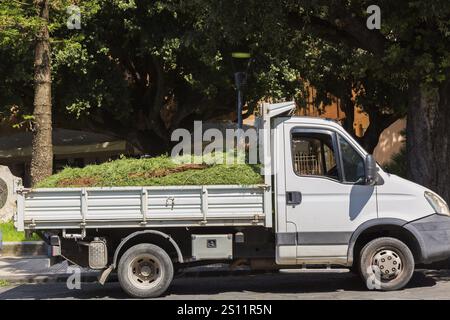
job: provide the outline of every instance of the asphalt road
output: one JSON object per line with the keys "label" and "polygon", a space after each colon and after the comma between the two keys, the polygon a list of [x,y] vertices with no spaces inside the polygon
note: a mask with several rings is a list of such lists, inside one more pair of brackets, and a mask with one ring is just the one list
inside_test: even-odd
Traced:
{"label": "asphalt road", "polygon": [[[272,299],[372,299],[450,299],[450,271],[416,271],[407,289],[394,292],[376,292],[366,290],[358,276],[348,272],[322,272],[265,274],[241,276],[222,276],[216,277],[182,278],[175,279],[166,295],[160,299],[207,299],[230,300],[253,299],[257,300]],[[125,299],[129,298],[122,292],[118,283],[109,283],[103,286],[97,283],[82,283],[81,290],[69,290],[64,282],[60,283],[30,284],[0,287],[0,299]]]}

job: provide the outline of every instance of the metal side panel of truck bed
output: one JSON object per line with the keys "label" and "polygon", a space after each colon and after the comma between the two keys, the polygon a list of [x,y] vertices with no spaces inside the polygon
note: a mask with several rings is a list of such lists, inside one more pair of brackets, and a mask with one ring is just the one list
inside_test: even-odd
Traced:
{"label": "metal side panel of truck bed", "polygon": [[197,226],[205,225],[210,226],[246,226],[250,225],[265,226],[264,196],[267,196],[264,185],[252,185],[248,186],[232,185],[209,185],[205,186],[174,186],[86,188],[44,188],[18,191],[16,226],[18,230],[33,229],[48,229],[113,228]]}

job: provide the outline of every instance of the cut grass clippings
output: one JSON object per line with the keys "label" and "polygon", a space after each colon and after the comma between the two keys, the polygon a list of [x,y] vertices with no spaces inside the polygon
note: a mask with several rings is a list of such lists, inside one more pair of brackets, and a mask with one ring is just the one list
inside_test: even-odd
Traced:
{"label": "cut grass clippings", "polygon": [[0,279],[0,287],[3,287],[10,286],[10,283],[6,280]]}
{"label": "cut grass clippings", "polygon": [[38,235],[34,234],[30,237],[27,238],[25,235],[25,232],[20,232],[16,230],[12,221],[9,222],[1,223],[0,224],[0,230],[2,234],[2,241],[5,242],[15,242],[30,241],[34,241],[41,240]]}
{"label": "cut grass clippings", "polygon": [[44,180],[37,187],[44,188],[67,187],[101,187],[124,186],[158,186],[181,185],[204,185],[223,184],[250,185],[264,183],[259,171],[259,166],[242,163],[238,163],[234,160],[229,164],[220,164],[209,158],[203,162],[198,161],[193,162],[191,158],[181,157],[174,160],[167,156],[160,156],[155,158],[133,159],[122,158],[97,165],[89,165],[83,168],[72,168],[68,167]]}

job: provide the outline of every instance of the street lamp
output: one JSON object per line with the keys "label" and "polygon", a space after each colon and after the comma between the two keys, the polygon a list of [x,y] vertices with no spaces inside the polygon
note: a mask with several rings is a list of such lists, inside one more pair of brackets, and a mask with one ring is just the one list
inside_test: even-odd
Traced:
{"label": "street lamp", "polygon": [[251,59],[250,53],[246,52],[232,52],[232,64],[234,72],[234,77],[235,85],[237,92],[237,119],[238,129],[242,129],[242,111],[243,105],[242,88],[247,82],[247,72],[250,65]]}

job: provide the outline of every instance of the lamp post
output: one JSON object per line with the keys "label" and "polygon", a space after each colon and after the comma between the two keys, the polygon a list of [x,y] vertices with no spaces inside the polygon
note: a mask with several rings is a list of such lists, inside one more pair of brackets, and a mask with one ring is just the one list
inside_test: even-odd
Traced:
{"label": "lamp post", "polygon": [[234,77],[235,85],[237,92],[237,121],[238,129],[242,129],[243,122],[242,119],[243,97],[242,92],[243,87],[247,82],[247,72],[251,61],[251,57],[250,53],[246,52],[232,52],[232,63],[234,71]]}

